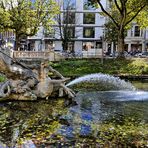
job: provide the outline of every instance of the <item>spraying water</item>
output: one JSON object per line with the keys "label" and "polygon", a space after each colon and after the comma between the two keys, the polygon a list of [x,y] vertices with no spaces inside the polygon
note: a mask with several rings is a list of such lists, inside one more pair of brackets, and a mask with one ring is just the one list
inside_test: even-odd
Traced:
{"label": "spraying water", "polygon": [[95,87],[98,90],[135,90],[135,87],[130,83],[120,79],[120,78],[105,74],[99,73],[97,74],[92,74],[83,76],[76,79],[67,84],[67,86],[85,87],[87,84],[87,88],[92,87],[92,83],[94,88]]}

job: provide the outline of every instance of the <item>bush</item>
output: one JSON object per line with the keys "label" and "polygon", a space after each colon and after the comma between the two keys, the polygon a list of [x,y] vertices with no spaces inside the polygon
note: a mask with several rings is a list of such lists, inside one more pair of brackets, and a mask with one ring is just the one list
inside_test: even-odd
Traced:
{"label": "bush", "polygon": [[138,59],[134,60],[130,63],[129,63],[127,67],[129,74],[134,74],[139,75],[144,74],[148,74],[148,65],[144,59]]}
{"label": "bush", "polygon": [[5,77],[0,75],[0,82],[4,82],[6,78]]}

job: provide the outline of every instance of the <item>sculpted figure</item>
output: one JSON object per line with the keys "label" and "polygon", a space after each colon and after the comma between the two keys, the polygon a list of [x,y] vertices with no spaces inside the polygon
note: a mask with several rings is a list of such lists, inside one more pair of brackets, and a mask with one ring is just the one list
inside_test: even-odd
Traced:
{"label": "sculpted figure", "polygon": [[[61,97],[66,96],[69,98],[73,98],[75,95],[75,93],[65,85],[65,83],[68,79],[63,77],[61,74],[50,66],[49,65],[47,60],[42,61],[38,64],[27,65],[18,61],[19,60],[13,59],[6,54],[2,51],[0,49],[0,73],[6,76],[6,81],[2,83],[0,83],[0,100],[5,99],[26,100],[35,100],[39,98],[43,98],[47,99],[50,97]],[[54,76],[55,75],[57,79],[53,79],[48,76],[49,72],[52,72]]]}

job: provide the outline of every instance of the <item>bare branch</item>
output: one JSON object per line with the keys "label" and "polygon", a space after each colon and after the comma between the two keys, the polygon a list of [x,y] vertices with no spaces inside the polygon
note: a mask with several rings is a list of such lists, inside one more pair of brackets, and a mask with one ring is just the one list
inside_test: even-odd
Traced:
{"label": "bare branch", "polygon": [[[119,5],[117,1],[118,0],[114,0],[116,6],[120,13],[121,14],[122,14],[122,10]],[[121,0],[121,1],[122,1],[123,0]]]}
{"label": "bare branch", "polygon": [[117,28],[119,28],[119,25],[116,21],[104,8],[101,2],[99,1],[101,0],[97,0],[98,3],[101,8],[102,11],[114,22]]}

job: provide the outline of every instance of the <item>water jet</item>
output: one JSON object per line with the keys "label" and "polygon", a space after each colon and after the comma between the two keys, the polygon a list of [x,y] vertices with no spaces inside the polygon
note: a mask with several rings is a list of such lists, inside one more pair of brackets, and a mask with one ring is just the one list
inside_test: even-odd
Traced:
{"label": "water jet", "polygon": [[92,89],[100,91],[111,90],[136,90],[134,86],[129,82],[127,82],[123,80],[122,81],[119,77],[115,77],[107,74],[97,73],[95,74],[91,74],[87,75],[77,78],[66,85],[66,86],[70,87],[83,88]]}

